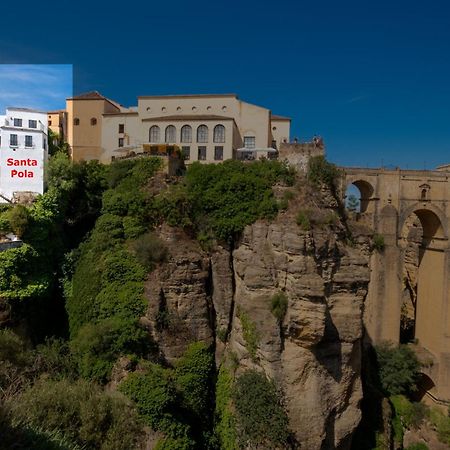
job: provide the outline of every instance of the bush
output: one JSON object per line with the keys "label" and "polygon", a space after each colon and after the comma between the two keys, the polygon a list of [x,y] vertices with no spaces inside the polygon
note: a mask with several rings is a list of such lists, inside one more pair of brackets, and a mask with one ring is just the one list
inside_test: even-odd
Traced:
{"label": "bush", "polygon": [[325,184],[333,190],[336,188],[336,183],[340,175],[339,169],[333,164],[327,161],[324,156],[314,156],[309,159],[308,166],[308,178],[313,184],[318,185]]}
{"label": "bush", "polygon": [[404,450],[429,450],[429,447],[424,443],[415,443],[410,445]]}
{"label": "bush", "polygon": [[100,382],[105,382],[109,379],[112,368],[118,357],[124,353],[131,354],[135,353],[142,354],[146,347],[148,340],[147,333],[137,325],[136,321],[114,317],[95,323],[89,323],[83,326],[71,343],[71,348],[75,359],[78,365],[79,372],[83,377]]}
{"label": "bush", "polygon": [[141,265],[150,269],[154,267],[156,264],[164,262],[167,258],[168,252],[167,248],[164,242],[153,233],[149,232],[139,237],[134,241],[132,242],[131,247],[134,254]]}
{"label": "bush", "polygon": [[[145,423],[155,430],[163,432],[169,438],[177,441],[188,442],[192,447],[195,443],[190,436],[191,432],[189,426],[179,412],[178,407],[180,399],[173,382],[170,377],[171,373],[159,366],[154,364],[147,364],[144,371],[131,373],[120,385],[118,389],[135,402],[138,411]],[[188,446],[185,448],[192,448]]]}
{"label": "bush", "polygon": [[190,410],[200,419],[200,423],[208,420],[207,418],[211,416],[212,399],[213,395],[212,388],[212,379],[215,367],[214,356],[210,349],[203,342],[198,342],[190,345],[185,353],[176,365],[175,372],[175,378],[177,386],[183,398],[183,403],[186,409]]}
{"label": "bush", "polygon": [[220,443],[220,448],[224,450],[237,450],[237,444],[236,421],[232,409],[232,401],[233,379],[227,368],[223,364],[220,368],[216,385],[216,390],[215,429],[215,433]]}
{"label": "bush", "polygon": [[22,205],[16,205],[7,212],[7,219],[10,227],[14,234],[20,237],[22,237],[25,233],[28,228],[30,219],[30,215],[28,210],[29,209]]}
{"label": "bush", "polygon": [[284,292],[280,292],[276,294],[271,298],[271,311],[272,313],[280,324],[283,322],[288,306],[288,298]]}
{"label": "bush", "polygon": [[379,234],[375,234],[373,237],[373,246],[376,250],[381,251],[383,251],[385,247],[385,243],[384,236]]}
{"label": "bush", "polygon": [[93,449],[112,450],[135,448],[142,433],[135,410],[120,393],[106,393],[94,385],[83,381],[71,383],[66,380],[57,381],[42,379],[17,398],[12,406],[14,417],[26,424],[33,427],[39,427],[48,431],[57,430],[69,439],[82,446]]}
{"label": "bush", "polygon": [[304,210],[300,210],[302,211],[299,211],[296,217],[296,223],[305,231],[310,231],[311,229],[311,225],[308,213],[308,211]]}
{"label": "bush", "polygon": [[246,344],[246,348],[250,355],[252,360],[256,361],[256,355],[259,343],[259,335],[255,324],[251,320],[247,313],[241,310],[238,310],[238,317],[241,323],[243,332],[243,336]]}
{"label": "bush", "polygon": [[273,382],[268,380],[264,374],[254,371],[247,371],[236,380],[233,392],[233,398],[237,415],[237,422],[239,441],[243,448],[249,447],[254,448],[276,448],[286,446],[289,437],[288,424],[288,419],[280,403],[279,394]]}
{"label": "bush", "polygon": [[408,393],[417,389],[416,384],[419,375],[420,365],[414,352],[410,347],[403,345],[396,347],[389,343],[384,343],[375,347],[377,357],[380,379],[383,390],[389,395],[395,395]]}

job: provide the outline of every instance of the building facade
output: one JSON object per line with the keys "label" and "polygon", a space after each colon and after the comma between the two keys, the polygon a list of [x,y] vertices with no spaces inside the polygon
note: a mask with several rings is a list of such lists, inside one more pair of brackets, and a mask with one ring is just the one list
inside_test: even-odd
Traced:
{"label": "building facade", "polygon": [[67,138],[67,114],[65,110],[58,110],[54,111],[47,112],[47,119],[48,129],[52,131],[53,134],[57,136],[59,142],[64,142]]}
{"label": "building facade", "polygon": [[5,202],[13,200],[15,194],[26,192],[37,194],[42,194],[44,190],[44,166],[48,156],[48,140],[47,113],[24,108],[8,108],[5,115],[0,115],[0,202]]}
{"label": "building facade", "polygon": [[273,115],[269,109],[242,101],[234,94],[210,95],[187,95],[143,96],[138,98],[137,107],[126,108],[96,92],[90,92],[67,100],[68,126],[68,142],[72,149],[73,160],[90,159],[97,159],[107,164],[117,157],[123,156],[132,152],[137,153],[154,150],[166,146],[172,146],[181,149],[187,164],[194,161],[215,162],[236,158],[251,159],[261,156],[269,156],[277,151],[281,143],[289,141],[290,127],[290,118]]}

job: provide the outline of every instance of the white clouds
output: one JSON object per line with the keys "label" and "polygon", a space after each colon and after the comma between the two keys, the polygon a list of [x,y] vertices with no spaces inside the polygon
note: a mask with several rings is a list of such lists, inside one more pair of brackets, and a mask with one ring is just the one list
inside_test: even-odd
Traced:
{"label": "white clouds", "polygon": [[43,110],[49,110],[63,108],[65,104],[65,99],[72,95],[72,65],[38,64],[0,64],[0,115],[7,106],[24,107],[28,107]]}

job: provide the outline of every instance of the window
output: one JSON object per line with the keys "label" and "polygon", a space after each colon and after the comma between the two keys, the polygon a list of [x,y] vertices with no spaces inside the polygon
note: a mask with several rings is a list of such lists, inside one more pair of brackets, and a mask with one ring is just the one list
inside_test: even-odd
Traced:
{"label": "window", "polygon": [[205,146],[199,146],[198,149],[198,160],[206,160],[206,155],[207,147]]}
{"label": "window", "polygon": [[119,138],[118,141],[118,147],[123,147],[124,145],[124,138]]}
{"label": "window", "polygon": [[10,137],[10,146],[13,147],[17,147],[18,145],[18,135],[16,134],[11,134]]}
{"label": "window", "polygon": [[217,125],[216,127],[215,125],[213,136],[213,142],[216,143],[224,143],[225,141],[225,127],[222,125]]}
{"label": "window", "polygon": [[182,146],[182,155],[185,161],[186,160],[190,160],[190,146]]}
{"label": "window", "polygon": [[191,126],[187,125],[184,125],[181,129],[181,142],[184,143],[188,143],[192,142],[192,130]]}
{"label": "window", "polygon": [[74,126],[76,126],[80,125],[80,119],[78,118],[74,118],[74,122],[73,120]]}
{"label": "window", "polygon": [[246,136],[248,137],[244,137],[244,147],[250,149],[254,149],[256,146],[255,137],[253,136]]}
{"label": "window", "polygon": [[[35,120],[29,120],[28,123],[29,128],[35,128],[33,129],[37,128],[37,121]],[[49,125],[51,125],[51,121],[49,121]]]}
{"label": "window", "polygon": [[170,125],[166,127],[165,134],[165,142],[168,143],[172,143],[176,142],[176,130],[175,126],[171,125]]}
{"label": "window", "polygon": [[200,143],[207,143],[208,141],[208,127],[205,125],[200,125],[197,129],[197,142]]}
{"label": "window", "polygon": [[118,127],[118,131],[121,135],[122,134],[125,132],[124,129],[124,124],[119,124]]}
{"label": "window", "polygon": [[[52,125],[52,121],[50,120],[48,120],[48,126],[51,126]],[[32,128],[31,125],[30,128]]]}
{"label": "window", "polygon": [[95,118],[91,118],[90,121],[91,126],[93,126],[97,125],[97,119]]}
{"label": "window", "polygon": [[223,160],[223,146],[215,146],[214,156],[214,160],[218,160],[219,161]]}
{"label": "window", "polygon": [[25,138],[25,147],[32,147],[33,145],[33,137],[28,135],[26,135]]}
{"label": "window", "polygon": [[152,143],[159,143],[160,141],[160,129],[159,127],[155,125],[156,126],[152,126],[149,131],[149,141]]}
{"label": "window", "polygon": [[14,118],[13,121],[14,126],[17,127],[22,127],[22,119],[16,118]]}

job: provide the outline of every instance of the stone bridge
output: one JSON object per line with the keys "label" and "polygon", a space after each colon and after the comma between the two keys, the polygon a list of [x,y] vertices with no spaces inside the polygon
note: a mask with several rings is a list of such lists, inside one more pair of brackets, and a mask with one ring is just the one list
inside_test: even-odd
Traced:
{"label": "stone bridge", "polygon": [[365,307],[365,323],[368,339],[374,344],[387,340],[398,343],[401,335],[400,327],[405,297],[405,258],[408,247],[408,228],[412,218],[420,221],[421,228],[420,241],[417,245],[418,250],[416,284],[414,291],[413,334],[411,341],[416,343],[416,349],[422,359],[427,359],[428,365],[423,370],[427,393],[436,400],[450,402],[450,246],[449,240],[450,222],[450,169],[431,171],[343,168],[341,191],[344,198],[347,187],[352,184],[360,190],[360,213],[357,218],[371,226],[376,233],[384,237],[384,250],[373,253],[371,261],[371,279]]}

